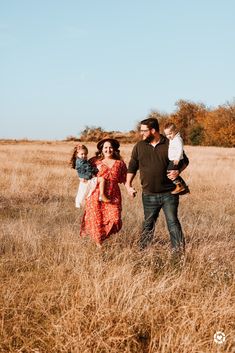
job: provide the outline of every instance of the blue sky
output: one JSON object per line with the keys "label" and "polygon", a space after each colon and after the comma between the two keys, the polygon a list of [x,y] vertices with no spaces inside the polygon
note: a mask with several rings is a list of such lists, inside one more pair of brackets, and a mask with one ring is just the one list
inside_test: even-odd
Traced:
{"label": "blue sky", "polygon": [[137,122],[153,110],[169,113],[176,109],[175,104],[179,98],[203,103],[212,108],[233,100],[235,96],[235,72],[234,68],[235,56],[234,38],[235,34],[235,0],[96,0],[10,0],[6,1],[0,0],[0,121],[0,138],[63,139],[70,135],[77,135],[86,126],[100,126],[107,130],[127,131],[135,128]]}

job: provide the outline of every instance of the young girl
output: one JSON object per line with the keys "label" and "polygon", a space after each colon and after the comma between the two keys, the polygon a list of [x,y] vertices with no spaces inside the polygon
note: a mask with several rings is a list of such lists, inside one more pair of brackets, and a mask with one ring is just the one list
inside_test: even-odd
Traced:
{"label": "young girl", "polygon": [[[165,124],[164,131],[165,135],[169,140],[169,142],[168,157],[170,161],[168,166],[167,171],[174,170],[179,170],[180,167],[183,160],[183,141],[174,123],[169,122]],[[178,176],[177,178],[173,180],[173,182],[176,186],[176,187],[171,193],[173,194],[177,194],[182,192],[187,193],[185,192],[189,192],[189,189],[182,177]]]}
{"label": "young girl", "polygon": [[72,168],[76,169],[80,180],[79,186],[75,201],[75,207],[79,208],[84,205],[86,197],[89,197],[95,189],[97,184],[99,184],[99,201],[107,203],[111,201],[104,195],[104,187],[105,181],[103,177],[95,177],[99,170],[95,167],[93,167],[87,159],[88,155],[88,148],[84,145],[78,145],[74,147],[73,154],[70,161],[70,164]]}

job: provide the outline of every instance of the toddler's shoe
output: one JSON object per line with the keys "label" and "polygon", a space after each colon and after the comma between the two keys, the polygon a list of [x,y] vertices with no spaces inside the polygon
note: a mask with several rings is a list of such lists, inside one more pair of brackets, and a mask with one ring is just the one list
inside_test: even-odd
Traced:
{"label": "toddler's shoe", "polygon": [[190,190],[188,186],[186,185],[184,190],[178,194],[180,195],[184,195],[191,192],[190,191]]}
{"label": "toddler's shoe", "polygon": [[178,183],[176,186],[176,188],[170,193],[173,194],[177,194],[182,192],[185,191],[185,187],[182,183]]}

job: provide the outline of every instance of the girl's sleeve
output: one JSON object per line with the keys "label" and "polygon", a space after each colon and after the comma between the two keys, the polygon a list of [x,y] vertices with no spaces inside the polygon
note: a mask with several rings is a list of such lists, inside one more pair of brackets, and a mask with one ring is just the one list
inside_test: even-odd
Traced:
{"label": "girl's sleeve", "polygon": [[75,169],[79,172],[80,172],[82,164],[80,160],[77,159],[76,162]]}
{"label": "girl's sleeve", "polygon": [[92,174],[96,176],[98,174],[99,170],[96,166],[93,166],[92,169]]}
{"label": "girl's sleeve", "polygon": [[89,159],[89,162],[91,166],[92,170],[92,174],[96,176],[97,175],[99,171],[97,163],[98,162],[96,157],[93,157]]}
{"label": "girl's sleeve", "polygon": [[117,182],[121,183],[125,183],[126,182],[127,168],[126,164],[122,161],[121,160],[120,168],[119,177],[119,181]]}

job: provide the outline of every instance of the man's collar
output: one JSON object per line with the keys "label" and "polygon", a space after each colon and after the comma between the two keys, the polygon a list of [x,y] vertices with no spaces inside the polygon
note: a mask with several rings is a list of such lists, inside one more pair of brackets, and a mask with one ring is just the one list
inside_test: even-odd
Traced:
{"label": "man's collar", "polygon": [[160,138],[158,142],[153,142],[155,143],[151,142],[148,142],[145,140],[142,141],[149,145],[155,146],[160,144],[164,144],[166,141],[166,137],[164,135],[160,134]]}

